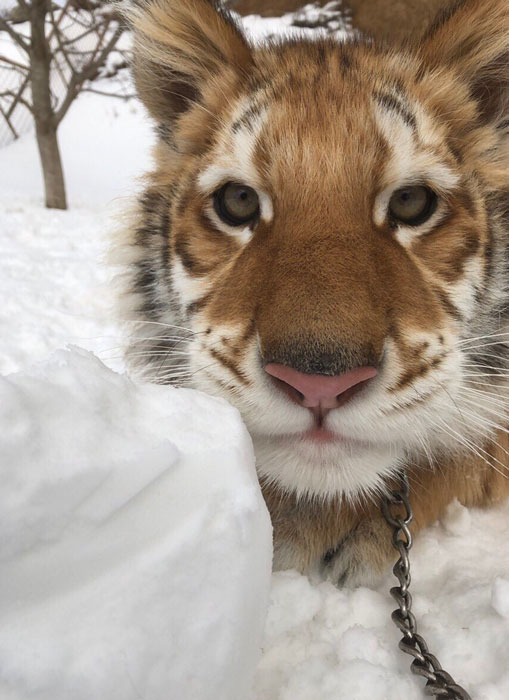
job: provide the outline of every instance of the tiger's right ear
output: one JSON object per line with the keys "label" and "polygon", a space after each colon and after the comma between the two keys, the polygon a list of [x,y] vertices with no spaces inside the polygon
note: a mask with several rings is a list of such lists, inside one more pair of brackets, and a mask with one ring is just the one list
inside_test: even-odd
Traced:
{"label": "tiger's right ear", "polygon": [[212,0],[140,0],[123,10],[134,32],[134,50],[133,67],[138,94],[155,120],[161,123],[172,122],[188,109],[192,103],[200,102],[204,88],[214,78],[225,76],[228,71],[246,75],[252,63],[251,50],[231,16]]}
{"label": "tiger's right ear", "polygon": [[509,0],[454,0],[443,9],[422,38],[419,52],[427,65],[433,69],[445,66],[453,69],[469,87],[471,96],[477,101],[479,116],[484,122],[505,122],[509,114]]}

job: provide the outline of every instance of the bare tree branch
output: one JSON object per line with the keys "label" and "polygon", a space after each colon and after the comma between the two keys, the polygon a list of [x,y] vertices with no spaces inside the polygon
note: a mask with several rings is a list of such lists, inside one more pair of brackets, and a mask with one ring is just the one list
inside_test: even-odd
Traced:
{"label": "bare tree branch", "polygon": [[0,93],[0,97],[12,97],[16,104],[23,104],[33,115],[34,111],[33,106],[29,102],[23,98],[19,92],[17,93],[11,90],[7,90]]}
{"label": "bare tree branch", "polygon": [[[75,71],[74,67],[69,58],[68,54],[63,47],[62,42],[62,38],[61,33],[58,29],[58,25],[56,21],[53,9],[52,8],[49,14],[54,34],[56,38],[58,46],[63,56],[65,61],[73,74]],[[54,57],[56,52],[53,52]]]}
{"label": "bare tree branch", "polygon": [[6,31],[16,44],[21,48],[27,53],[31,52],[30,51],[30,45],[26,43],[19,33],[15,31],[7,20],[0,16],[0,30]]}
{"label": "bare tree branch", "polygon": [[[18,95],[22,96],[29,82],[29,77],[30,76],[26,75],[18,89]],[[18,99],[14,99],[7,111],[7,119],[9,119],[13,113],[18,103]]]}
{"label": "bare tree branch", "polygon": [[8,64],[14,68],[23,71],[29,71],[29,66],[25,65],[13,60],[6,57],[7,56],[0,55],[0,61],[1,61]]}
{"label": "bare tree branch", "polygon": [[103,91],[95,88],[85,87],[87,88],[82,88],[81,92],[84,92],[96,94],[109,97],[117,98],[126,101],[137,96],[134,93],[130,94],[129,93],[125,94],[116,93],[107,91]]}
{"label": "bare tree branch", "polygon": [[60,42],[64,47],[70,45],[77,43],[90,34],[97,33],[97,30],[111,20],[105,19],[97,23],[92,26],[78,36],[63,40]]}
{"label": "bare tree branch", "polygon": [[17,139],[19,136],[9,117],[0,104],[0,113],[5,120],[7,124],[15,139]]}
{"label": "bare tree branch", "polygon": [[93,78],[116,43],[123,32],[123,27],[118,26],[115,31],[107,43],[97,57],[93,60],[81,71],[73,75],[70,81],[67,93],[60,107],[55,115],[55,123],[58,125],[65,115],[84,82]]}

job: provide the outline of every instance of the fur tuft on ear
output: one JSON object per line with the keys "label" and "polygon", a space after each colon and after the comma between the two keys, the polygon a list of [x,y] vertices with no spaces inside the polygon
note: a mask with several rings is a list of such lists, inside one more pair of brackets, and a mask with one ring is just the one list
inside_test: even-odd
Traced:
{"label": "fur tuft on ear", "polygon": [[471,94],[478,103],[479,114],[484,122],[494,122],[503,120],[508,117],[509,101],[509,0],[457,0],[440,13],[422,38],[419,52],[426,65],[433,69],[443,66],[453,68],[470,87]]}
{"label": "fur tuft on ear", "polygon": [[171,122],[185,111],[191,103],[200,101],[204,86],[212,79],[230,70],[242,73],[248,71],[252,60],[251,51],[244,37],[231,16],[213,0],[140,0],[123,11],[134,31],[134,50],[133,69],[138,93],[153,117],[159,122]]}

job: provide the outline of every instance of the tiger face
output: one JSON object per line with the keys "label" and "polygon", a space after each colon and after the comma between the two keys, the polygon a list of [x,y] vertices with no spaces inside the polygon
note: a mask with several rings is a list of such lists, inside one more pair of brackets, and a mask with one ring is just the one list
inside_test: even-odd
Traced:
{"label": "tiger face", "polygon": [[299,497],[356,497],[377,492],[402,464],[434,464],[449,454],[472,449],[482,456],[486,442],[506,422],[502,400],[507,384],[507,238],[509,230],[508,110],[509,9],[505,0],[464,0],[438,19],[415,45],[396,50],[357,38],[342,43],[329,39],[283,41],[253,48],[230,17],[206,0],[160,0],[139,5],[129,13],[135,32],[135,73],[139,93],[159,127],[154,169],[138,207],[130,235],[129,304],[140,324],[129,349],[129,361],[153,381],[179,382],[225,398],[239,409],[253,438],[261,482]]}

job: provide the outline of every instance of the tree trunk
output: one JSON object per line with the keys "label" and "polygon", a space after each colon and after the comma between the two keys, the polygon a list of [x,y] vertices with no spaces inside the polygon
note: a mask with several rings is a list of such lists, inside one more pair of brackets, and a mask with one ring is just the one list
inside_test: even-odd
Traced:
{"label": "tree trunk", "polygon": [[30,7],[31,17],[31,50],[30,55],[32,99],[37,140],[44,180],[46,205],[49,208],[67,209],[67,205],[64,178],[57,138],[57,126],[51,102],[50,79],[50,69],[51,55],[45,33],[45,20],[47,5],[47,0],[33,0]]}

